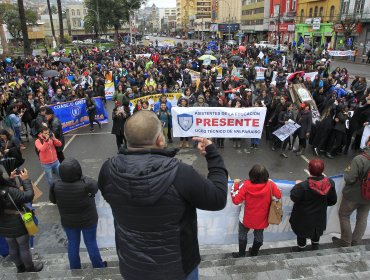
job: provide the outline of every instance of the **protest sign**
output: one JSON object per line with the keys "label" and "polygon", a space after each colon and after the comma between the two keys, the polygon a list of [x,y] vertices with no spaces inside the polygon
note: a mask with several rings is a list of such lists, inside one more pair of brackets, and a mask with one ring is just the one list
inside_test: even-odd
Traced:
{"label": "protest sign", "polygon": [[111,100],[115,91],[114,81],[110,81],[105,83],[105,96],[107,100]]}
{"label": "protest sign", "polygon": [[368,126],[365,126],[363,132],[361,142],[360,148],[363,149],[365,148],[367,143],[366,143],[370,136],[370,125],[366,125]]}
{"label": "protest sign", "polygon": [[[150,95],[130,100],[130,106],[131,112],[133,111],[136,105],[139,100],[143,101],[147,101],[149,102],[149,106],[154,106],[155,103],[158,102],[162,94],[153,94],[155,95]],[[167,96],[167,100],[171,102],[172,107],[178,106],[177,105],[177,101],[181,98],[182,94],[183,93],[169,93],[165,94]]]}
{"label": "protest sign", "polygon": [[342,57],[347,56],[353,56],[354,51],[350,50],[343,51],[337,50],[332,50],[328,51],[328,53],[330,56],[338,56]]}
{"label": "protest sign", "polygon": [[282,141],[283,141],[289,137],[291,135],[299,128],[300,128],[300,125],[299,125],[293,121],[288,121],[287,123],[280,128],[273,132],[273,134],[277,137]]}
{"label": "protest sign", "polygon": [[256,80],[259,81],[266,79],[264,78],[264,74],[267,68],[257,66],[255,67],[256,73]]}
{"label": "protest sign", "polygon": [[[66,133],[76,129],[82,127],[89,125],[89,118],[86,109],[86,99],[79,99],[74,101],[66,102],[55,105],[49,106],[54,112],[61,122],[62,126],[63,133]],[[94,98],[96,105],[96,119],[103,123],[108,123],[108,116],[103,103],[102,98]]]}
{"label": "protest sign", "polygon": [[235,138],[261,138],[266,112],[266,107],[237,108],[191,107],[187,108],[183,107],[172,108],[173,137],[190,137],[195,136],[206,137]]}

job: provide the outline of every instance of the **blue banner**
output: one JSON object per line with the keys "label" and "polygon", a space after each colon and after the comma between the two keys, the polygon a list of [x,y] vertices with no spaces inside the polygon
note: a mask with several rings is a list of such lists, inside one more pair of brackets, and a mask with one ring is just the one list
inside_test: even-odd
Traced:
{"label": "blue banner", "polygon": [[[88,114],[86,108],[86,99],[79,99],[74,101],[66,102],[55,105],[50,106],[53,110],[55,114],[59,119],[62,123],[63,133],[66,133],[79,128],[89,125],[89,119]],[[103,123],[108,123],[108,116],[101,97],[94,98],[96,105],[96,119]]]}

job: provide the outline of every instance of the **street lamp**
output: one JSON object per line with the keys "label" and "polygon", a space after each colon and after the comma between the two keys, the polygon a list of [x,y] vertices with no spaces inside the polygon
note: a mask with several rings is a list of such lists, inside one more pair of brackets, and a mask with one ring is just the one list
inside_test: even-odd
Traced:
{"label": "street lamp", "polygon": [[97,1],[97,8],[96,12],[94,9],[89,8],[88,10],[94,12],[97,18],[97,32],[98,36],[99,48],[101,45],[101,41],[99,33],[100,31],[100,20],[99,9],[98,0]]}

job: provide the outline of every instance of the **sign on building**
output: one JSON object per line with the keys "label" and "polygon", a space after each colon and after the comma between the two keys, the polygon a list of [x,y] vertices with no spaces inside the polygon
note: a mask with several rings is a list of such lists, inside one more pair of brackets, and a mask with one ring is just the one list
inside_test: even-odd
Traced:
{"label": "sign on building", "polygon": [[321,18],[314,18],[312,22],[312,29],[315,30],[320,30]]}

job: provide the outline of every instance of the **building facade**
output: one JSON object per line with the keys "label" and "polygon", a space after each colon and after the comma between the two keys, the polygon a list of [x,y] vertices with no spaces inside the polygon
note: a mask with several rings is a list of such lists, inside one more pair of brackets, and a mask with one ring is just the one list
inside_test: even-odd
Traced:
{"label": "building facade", "polygon": [[214,0],[214,2],[216,2],[218,10],[217,15],[217,22],[220,23],[240,23],[241,21],[242,11],[241,13],[242,7],[242,1],[240,0]]}
{"label": "building facade", "polygon": [[84,6],[83,4],[68,4],[70,5],[66,5],[66,17],[67,21],[68,33],[70,36],[77,35],[81,35],[85,34],[84,23],[84,19],[87,14],[87,10]]}
{"label": "building facade", "polygon": [[242,3],[241,27],[241,31],[245,34],[245,41],[250,42],[255,42],[263,40],[267,40],[268,34],[269,19],[270,9],[270,0],[243,0]]}
{"label": "building facade", "polygon": [[277,43],[282,43],[287,44],[293,42],[295,37],[295,23],[297,7],[298,5],[297,0],[270,0],[270,12],[269,16],[270,20],[269,26],[268,39],[270,42]]}
{"label": "building facade", "polygon": [[302,40],[306,43],[316,46],[320,46],[333,47],[335,39],[333,26],[340,21],[340,14],[341,0],[299,0],[295,28],[296,29],[295,36],[296,41]]}
{"label": "building facade", "polygon": [[341,13],[341,18],[346,24],[351,25],[352,23],[353,30],[351,35],[350,42],[346,42],[344,37],[343,31],[344,31],[342,26],[338,25],[334,26],[334,30],[338,38],[337,37],[336,43],[338,48],[344,47],[345,42],[348,47],[357,48],[359,51],[359,55],[366,55],[369,50],[370,52],[370,0],[342,0]]}
{"label": "building facade", "polygon": [[178,32],[184,32],[182,33],[188,32],[188,31],[190,27],[190,21],[189,17],[197,14],[197,4],[196,0],[177,0],[176,3],[176,19],[177,23],[176,28]]}

